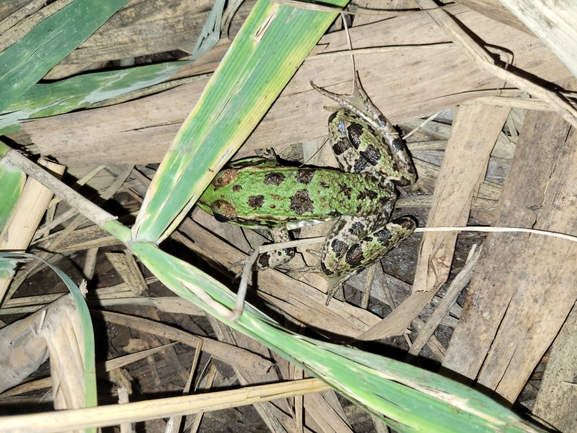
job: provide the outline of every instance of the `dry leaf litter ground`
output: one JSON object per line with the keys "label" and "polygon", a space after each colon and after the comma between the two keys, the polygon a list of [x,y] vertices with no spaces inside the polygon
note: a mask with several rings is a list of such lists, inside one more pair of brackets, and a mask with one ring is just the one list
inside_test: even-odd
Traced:
{"label": "dry leaf litter ground", "polygon": [[[190,376],[199,336],[206,338],[193,381],[193,390],[215,390],[255,383],[265,383],[298,377],[302,374],[277,356],[234,333],[175,298],[106,234],[88,223],[67,218],[39,233],[47,239],[33,242],[31,251],[45,255],[76,281],[87,276],[90,305],[94,312],[99,362],[161,347],[158,351],[106,372],[104,366],[99,366],[99,390],[102,403],[115,401],[118,386],[128,387],[131,401],[181,394]],[[325,308],[323,293],[297,282],[293,277],[316,284],[315,276],[292,272],[288,278],[277,271],[268,271],[254,276],[258,285],[249,293],[249,299],[288,327],[321,338],[343,341],[360,334],[389,314],[409,297],[417,268],[422,235],[416,233],[375,267],[368,306],[362,308],[367,270],[352,280],[330,305]],[[412,215],[421,227],[426,225],[441,163],[455,127],[465,135],[472,129],[471,122],[479,117],[495,124],[492,129],[497,144],[490,148],[485,182],[473,196],[470,213],[457,216],[470,225],[491,225],[495,222],[497,202],[511,164],[526,111],[517,109],[495,114],[474,107],[444,110],[425,126],[421,115],[411,116],[420,110],[429,115],[432,103],[416,109],[414,99],[400,109],[387,103],[377,103],[387,116],[389,107],[398,111],[392,114],[405,134],[420,127],[407,141],[419,172],[419,184],[402,191],[395,215]],[[409,330],[399,335],[356,344],[361,348],[438,371],[444,360],[451,337],[461,315],[467,293],[465,288],[421,350],[411,356],[409,351],[453,280],[465,265],[471,246],[483,244],[485,235],[464,233],[458,236],[454,256],[449,255],[450,275],[435,297],[410,323]],[[164,248],[234,287],[227,266],[243,257],[239,250],[246,252],[263,240],[263,235],[218,223],[196,210]],[[105,208],[130,223],[154,172],[154,166],[118,167],[110,165],[95,175],[81,191],[88,197],[109,194]],[[294,401],[284,401],[207,413],[200,422],[200,431],[272,431],[276,422],[285,423]],[[306,425],[319,432],[327,422],[340,431],[375,431],[376,427],[366,413],[327,390],[321,397],[304,397],[308,412],[304,416]],[[4,324],[12,323],[40,305],[46,304],[65,291],[63,284],[45,267],[23,280],[24,267],[10,290],[18,289],[2,308]],[[34,385],[34,380],[49,374],[47,362],[33,376],[29,383],[0,396],[2,414],[47,410],[50,406],[50,390]],[[546,359],[546,354],[530,376],[515,404],[520,411],[532,410]],[[321,140],[305,146],[282,146],[281,155],[292,158],[315,152]],[[159,420],[135,426],[141,431],[165,431],[166,420]],[[60,202],[43,222],[47,224],[67,213],[67,205]],[[70,183],[90,171],[75,169],[65,180]],[[72,62],[53,72],[57,76],[66,76],[74,66]],[[10,137],[16,142],[27,145],[28,135],[21,133]],[[486,164],[488,152],[486,156],[465,163],[473,165]],[[260,146],[255,142],[244,149],[247,154]],[[327,149],[323,148],[317,157],[323,163]],[[232,353],[229,348],[238,345],[242,350]],[[471,12],[463,11],[464,22]],[[187,425],[197,422],[192,416]],[[28,131],[35,137],[32,125]]]}

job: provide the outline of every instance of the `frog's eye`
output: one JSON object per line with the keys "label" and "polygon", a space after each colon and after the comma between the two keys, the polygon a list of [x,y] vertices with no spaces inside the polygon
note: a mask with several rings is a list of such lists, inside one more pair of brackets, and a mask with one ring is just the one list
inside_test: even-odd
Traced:
{"label": "frog's eye", "polygon": [[225,222],[229,220],[232,220],[238,217],[238,214],[234,205],[225,200],[216,200],[211,206],[213,214],[218,221]]}

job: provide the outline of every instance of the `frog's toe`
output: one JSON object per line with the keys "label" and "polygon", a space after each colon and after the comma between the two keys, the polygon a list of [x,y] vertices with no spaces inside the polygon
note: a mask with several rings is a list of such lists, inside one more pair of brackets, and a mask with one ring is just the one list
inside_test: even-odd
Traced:
{"label": "frog's toe", "polygon": [[344,282],[349,277],[329,276],[324,274],[325,279],[326,279],[328,284],[327,291],[327,298],[325,304],[327,307],[334,296],[341,288]]}
{"label": "frog's toe", "polygon": [[236,281],[242,276],[244,269],[243,270],[246,260],[247,259],[242,260],[232,264],[226,268],[228,271],[232,272],[233,268],[240,266],[241,268],[239,271],[234,274],[234,279],[233,277],[232,282]]}
{"label": "frog's toe", "polygon": [[241,267],[242,268],[245,264],[247,260],[246,258],[239,261],[233,263],[228,266],[227,269],[228,271],[232,271],[233,269],[237,267]]}

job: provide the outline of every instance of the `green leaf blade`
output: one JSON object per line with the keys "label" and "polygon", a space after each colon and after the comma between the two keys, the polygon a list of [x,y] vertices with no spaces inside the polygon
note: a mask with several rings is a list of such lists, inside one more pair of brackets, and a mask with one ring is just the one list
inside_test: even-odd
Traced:
{"label": "green leaf blade", "polygon": [[[151,186],[133,230],[139,239],[157,242],[167,235],[190,209],[214,175],[238,149],[253,130],[335,17],[336,13],[321,12],[295,8],[259,0],[207,86],[200,100],[180,129]],[[344,6],[347,1],[333,0],[336,6]]]}
{"label": "green leaf blade", "polygon": [[0,159],[0,233],[1,233],[18,201],[24,187],[25,177],[24,173],[4,159]]}
{"label": "green leaf blade", "polygon": [[167,287],[180,296],[192,302],[229,326],[256,340],[325,382],[360,406],[380,417],[390,426],[401,432],[509,432],[514,433],[543,431],[524,421],[512,412],[479,392],[446,378],[410,365],[352,348],[319,341],[287,331],[267,316],[248,304],[237,322],[233,322],[195,294],[203,291],[216,302],[231,309],[234,304],[234,294],[217,281],[204,275],[202,271],[169,255],[150,243],[138,242],[132,244],[133,251],[141,260]]}
{"label": "green leaf blade", "polygon": [[23,120],[35,118],[52,116],[87,107],[92,104],[100,102],[167,81],[171,77],[184,65],[190,62],[172,62],[137,67],[120,70],[100,72],[89,74],[85,74],[56,82],[45,84],[35,84],[17,101],[8,106],[0,116],[0,134],[14,131],[19,129],[19,123]]}
{"label": "green leaf blade", "polygon": [[20,40],[0,53],[0,112],[17,100],[35,84],[51,69],[83,42],[117,11],[126,4],[129,0],[103,0],[96,2],[89,0],[76,0],[37,25]]}

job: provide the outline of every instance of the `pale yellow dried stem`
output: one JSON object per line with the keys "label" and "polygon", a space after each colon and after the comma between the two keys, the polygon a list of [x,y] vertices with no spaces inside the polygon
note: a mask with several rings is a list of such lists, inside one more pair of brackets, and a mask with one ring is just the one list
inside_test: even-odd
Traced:
{"label": "pale yellow dried stem", "polygon": [[238,389],[207,394],[159,399],[119,405],[109,405],[92,408],[17,416],[4,417],[0,428],[0,432],[24,431],[28,432],[67,431],[95,426],[106,426],[115,425],[125,422],[134,422],[179,415],[191,414],[247,405],[289,397],[296,395],[313,393],[327,390],[331,388],[319,379],[310,379],[265,385],[245,387]]}

